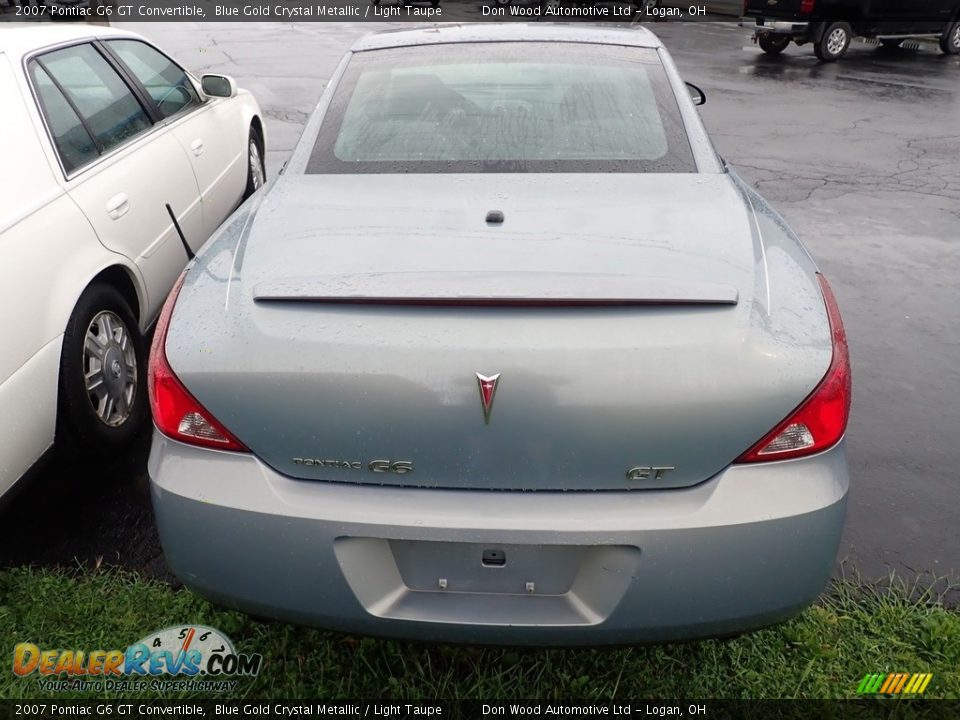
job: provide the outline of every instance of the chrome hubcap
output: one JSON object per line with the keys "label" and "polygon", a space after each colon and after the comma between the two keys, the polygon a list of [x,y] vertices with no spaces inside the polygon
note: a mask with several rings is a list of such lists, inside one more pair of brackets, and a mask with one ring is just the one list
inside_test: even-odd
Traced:
{"label": "chrome hubcap", "polygon": [[839,54],[843,49],[845,45],[847,37],[846,31],[841,28],[837,28],[829,35],[827,43],[827,48],[831,55]]}
{"label": "chrome hubcap", "polygon": [[954,46],[960,48],[960,24],[958,24],[955,29],[952,37],[952,41]]}
{"label": "chrome hubcap", "polygon": [[251,140],[249,148],[249,166],[254,190],[260,189],[263,185],[265,181],[263,165],[258,145],[255,141]]}
{"label": "chrome hubcap", "polygon": [[121,319],[111,311],[102,311],[94,316],[87,329],[84,340],[83,365],[86,392],[97,417],[105,424],[111,427],[118,427],[128,420],[133,410],[137,387],[137,361],[135,349],[128,330]]}

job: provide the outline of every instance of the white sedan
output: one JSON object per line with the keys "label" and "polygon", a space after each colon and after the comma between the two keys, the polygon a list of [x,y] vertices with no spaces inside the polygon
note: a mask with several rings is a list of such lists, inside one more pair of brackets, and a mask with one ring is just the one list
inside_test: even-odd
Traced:
{"label": "white sedan", "polygon": [[0,496],[63,439],[87,456],[108,456],[132,439],[147,411],[144,336],[185,264],[241,201],[264,184],[264,131],[258,102],[226,76],[206,75],[198,79],[137,34],[98,27],[59,27],[41,24],[5,29],[0,35],[0,107],[4,108],[0,143],[0,407]]}

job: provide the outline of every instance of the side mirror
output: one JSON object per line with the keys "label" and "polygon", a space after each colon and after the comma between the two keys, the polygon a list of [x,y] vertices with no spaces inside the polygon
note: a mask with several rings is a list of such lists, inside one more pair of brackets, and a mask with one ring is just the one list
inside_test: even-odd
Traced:
{"label": "side mirror", "polygon": [[201,86],[204,92],[207,96],[230,98],[236,96],[237,92],[236,82],[229,76],[213,74],[206,74],[201,76]]}
{"label": "side mirror", "polygon": [[686,81],[686,85],[689,91],[694,104],[698,106],[706,104],[706,95],[700,88]]}

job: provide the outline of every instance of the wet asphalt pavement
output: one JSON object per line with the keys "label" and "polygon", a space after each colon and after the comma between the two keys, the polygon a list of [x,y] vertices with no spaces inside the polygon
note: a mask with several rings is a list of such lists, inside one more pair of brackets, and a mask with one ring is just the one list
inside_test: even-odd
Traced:
{"label": "wet asphalt pavement", "polygon": [[[805,242],[830,280],[844,315],[852,356],[855,392],[848,446],[852,483],[848,519],[839,561],[866,577],[934,575],[960,580],[960,278],[960,57],[942,58],[932,46],[892,51],[856,41],[842,63],[819,65],[810,49],[792,47],[780,58],[767,58],[751,45],[748,32],[730,23],[653,24],[687,79],[703,87],[709,98],[701,113],[722,156],[780,210]],[[0,513],[0,565],[119,565],[157,577],[167,577],[152,520],[145,468],[150,433],[146,430],[134,451],[109,466],[89,468],[56,461]],[[278,172],[342,52],[359,36],[377,26],[351,23],[194,25],[153,23],[128,26],[145,34],[193,69],[227,72],[256,94],[266,114],[269,173]]]}

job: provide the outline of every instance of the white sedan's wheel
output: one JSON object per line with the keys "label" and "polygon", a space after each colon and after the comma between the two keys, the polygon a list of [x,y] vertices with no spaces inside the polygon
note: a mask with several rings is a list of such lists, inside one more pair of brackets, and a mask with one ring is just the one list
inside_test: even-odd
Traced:
{"label": "white sedan's wheel", "polygon": [[261,157],[259,147],[252,137],[248,149],[249,163],[249,170],[254,190],[256,190],[263,186],[265,179],[263,167],[263,161]]}
{"label": "white sedan's wheel", "polygon": [[248,143],[248,174],[244,197],[247,198],[262,187],[266,181],[265,167],[262,149],[263,147],[263,141],[258,131],[252,127],[249,134]]}
{"label": "white sedan's wheel", "polygon": [[58,410],[58,439],[65,440],[85,457],[108,457],[128,444],[136,434],[146,413],[145,347],[136,319],[127,301],[115,288],[104,284],[92,284],[80,297],[65,330],[61,356]]}
{"label": "white sedan's wheel", "polygon": [[96,314],[89,323],[84,340],[83,355],[84,378],[88,398],[99,420],[109,427],[118,427],[129,419],[134,405],[138,386],[138,361],[131,337],[131,332],[120,317],[112,311],[105,310]]}

